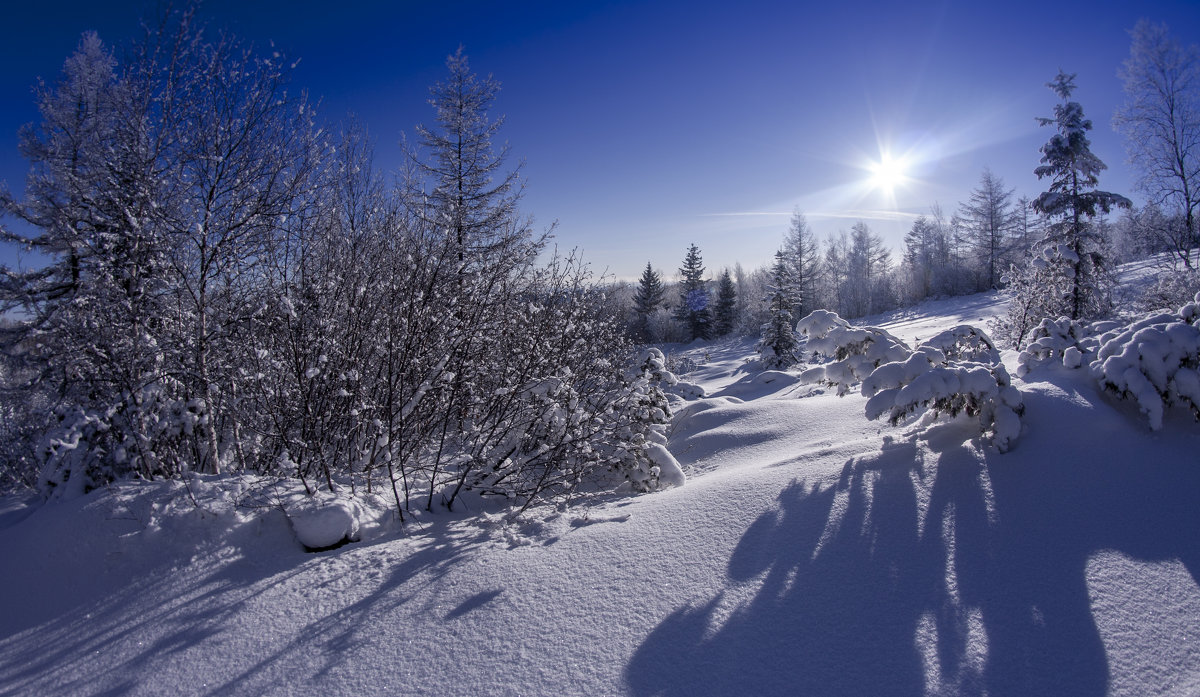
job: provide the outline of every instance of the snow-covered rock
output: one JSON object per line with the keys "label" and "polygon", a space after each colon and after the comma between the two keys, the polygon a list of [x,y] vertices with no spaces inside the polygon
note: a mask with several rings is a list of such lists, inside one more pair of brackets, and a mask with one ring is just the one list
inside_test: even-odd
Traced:
{"label": "snow-covered rock", "polygon": [[314,496],[301,498],[286,507],[287,516],[298,541],[309,550],[318,550],[328,548],[344,542],[350,542],[359,540],[360,522],[362,508],[358,502],[345,497],[320,492]]}

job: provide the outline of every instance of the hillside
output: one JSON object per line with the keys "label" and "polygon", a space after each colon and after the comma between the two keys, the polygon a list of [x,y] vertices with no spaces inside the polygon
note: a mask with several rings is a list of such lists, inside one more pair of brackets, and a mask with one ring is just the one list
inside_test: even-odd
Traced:
{"label": "hillside", "polygon": [[[795,374],[752,370],[753,343],[742,339],[680,350],[697,365],[683,377],[706,388],[706,398],[677,403],[668,446],[688,473],[687,485],[650,495],[610,498],[582,508],[532,511],[514,525],[479,501],[471,514],[425,514],[401,529],[384,502],[366,498],[362,542],[306,555],[273,502],[287,495],[245,478],[194,477],[186,484],[125,485],[38,507],[9,498],[0,512],[0,563],[6,588],[0,606],[0,693],[18,695],[298,694],[329,695],[1192,695],[1200,693],[1200,430],[1186,412],[1169,412],[1163,430],[1151,432],[1134,406],[1102,394],[1085,372],[1045,366],[1016,381],[1025,399],[1024,432],[1010,453],[998,454],[967,417],[893,427],[864,418],[864,397],[801,384]],[[876,320],[902,339],[922,338],[964,321],[979,324],[999,310],[997,297],[944,300]]]}

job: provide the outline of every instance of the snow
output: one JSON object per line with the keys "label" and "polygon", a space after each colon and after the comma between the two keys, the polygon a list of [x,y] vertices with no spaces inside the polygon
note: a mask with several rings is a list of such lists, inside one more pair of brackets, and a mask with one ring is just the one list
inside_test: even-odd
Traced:
{"label": "snow", "polygon": [[284,508],[298,541],[308,550],[317,550],[330,547],[343,542],[355,541],[359,538],[361,507],[354,499],[332,495],[325,492],[320,492],[313,497],[301,496],[296,497]]}
{"label": "snow", "polygon": [[[126,484],[41,505],[11,497],[0,502],[0,693],[19,695],[861,695],[1191,695],[1200,692],[1200,467],[1200,431],[1187,409],[1163,405],[1161,428],[1151,433],[1136,405],[1106,392],[1091,373],[1050,362],[1013,381],[1025,404],[1020,441],[1006,454],[982,435],[974,417],[928,417],[894,426],[866,419],[867,396],[801,382],[798,371],[755,370],[753,341],[733,340],[682,349],[692,367],[679,379],[700,389],[674,395],[666,448],[647,448],[664,484],[686,475],[687,484],[644,495],[613,495],[574,508],[535,508],[514,522],[499,505],[479,499],[471,511],[415,512],[402,527],[383,497],[361,493],[303,502],[302,489],[240,477],[195,476],[185,481]],[[911,345],[1003,311],[995,296],[972,296],[864,321]],[[310,555],[302,543],[327,541],[339,534],[359,541]],[[982,366],[955,374],[988,389]],[[1015,373],[1017,354],[1003,352],[1007,372]]]}

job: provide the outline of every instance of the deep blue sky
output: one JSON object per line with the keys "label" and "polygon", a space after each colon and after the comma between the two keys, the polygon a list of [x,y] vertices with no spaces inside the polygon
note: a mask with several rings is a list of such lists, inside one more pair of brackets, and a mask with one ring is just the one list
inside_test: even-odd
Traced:
{"label": "deep blue sky", "polygon": [[[264,47],[270,42],[301,61],[293,81],[321,99],[324,117],[334,121],[353,111],[376,138],[378,164],[390,169],[400,162],[398,140],[418,123],[432,122],[426,87],[443,76],[445,56],[463,43],[477,72],[493,74],[504,86],[495,111],[507,117],[505,135],[527,178],[526,210],[544,227],[557,219],[559,247],[580,247],[596,269],[634,278],[648,260],[673,277],[689,244],[698,243],[710,270],[739,261],[748,269],[767,263],[785,233],[791,210],[799,205],[821,238],[863,220],[897,247],[913,216],[938,201],[949,215],[968,196],[986,165],[1021,195],[1042,191],[1032,172],[1051,129],[1037,127],[1035,116],[1050,116],[1057,98],[1044,85],[1060,68],[1078,74],[1076,98],[1096,124],[1092,149],[1111,167],[1101,178],[1101,188],[1134,195],[1122,141],[1111,129],[1111,115],[1124,96],[1116,73],[1129,51],[1128,31],[1141,16],[1168,23],[1177,39],[1200,44],[1200,4],[1194,0],[1135,2],[822,2],[537,2],[348,2],[212,0],[202,7],[202,17]],[[53,80],[83,31],[93,29],[119,52],[136,32],[145,3],[69,2],[6,8],[0,35],[0,178],[19,191],[26,169],[16,150],[17,128],[37,118],[30,90],[38,76]],[[894,199],[866,186],[868,164],[883,148],[918,159],[909,184],[896,190]]]}

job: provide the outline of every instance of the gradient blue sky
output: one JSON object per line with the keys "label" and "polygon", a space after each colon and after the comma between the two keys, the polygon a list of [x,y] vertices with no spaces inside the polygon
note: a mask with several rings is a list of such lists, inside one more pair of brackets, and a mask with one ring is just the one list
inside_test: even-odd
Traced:
{"label": "gradient blue sky", "polygon": [[[495,111],[506,116],[505,135],[528,180],[525,207],[542,228],[556,220],[559,247],[580,247],[595,269],[634,278],[648,260],[673,278],[689,243],[699,244],[710,272],[738,261],[748,269],[767,263],[783,237],[793,207],[801,208],[821,238],[863,220],[897,248],[912,219],[937,201],[949,215],[969,194],[987,165],[1020,195],[1042,191],[1032,172],[1051,129],[1038,127],[1034,117],[1051,115],[1056,98],[1044,85],[1060,68],[1078,74],[1076,98],[1095,123],[1092,148],[1109,166],[1100,187],[1134,196],[1123,144],[1109,123],[1124,94],[1116,73],[1129,50],[1128,30],[1142,17],[1167,22],[1177,39],[1200,44],[1200,4],[1194,0],[1134,2],[772,2],[366,2],[209,0],[201,16],[266,48],[269,41],[301,61],[293,80],[321,99],[324,117],[334,121],[353,111],[377,142],[377,163],[391,170],[401,161],[397,141],[416,124],[432,122],[426,88],[444,75],[444,57],[463,43],[477,72],[492,74],[504,85]],[[18,127],[37,118],[30,89],[39,76],[53,80],[83,31],[92,29],[119,51],[136,32],[145,3],[67,2],[7,7],[0,33],[0,179],[20,191],[26,168],[16,149]],[[889,195],[865,184],[882,150],[914,160],[910,182]]]}

